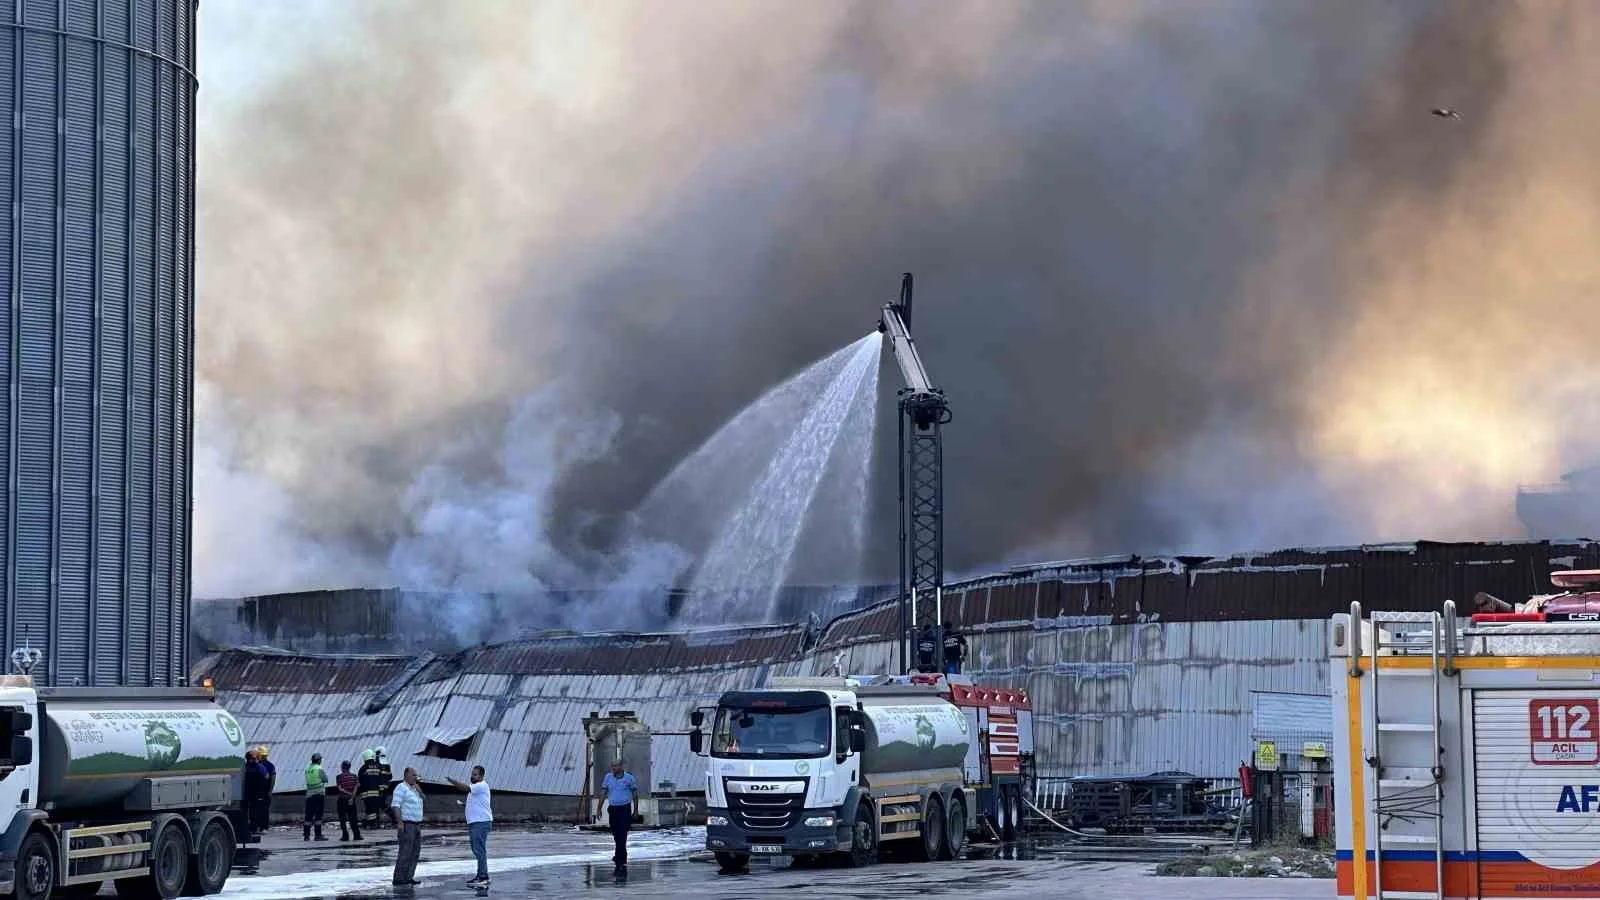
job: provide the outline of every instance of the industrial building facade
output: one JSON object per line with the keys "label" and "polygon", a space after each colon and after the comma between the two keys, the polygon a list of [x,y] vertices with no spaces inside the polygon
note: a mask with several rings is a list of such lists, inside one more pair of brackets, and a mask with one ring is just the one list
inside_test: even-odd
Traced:
{"label": "industrial building facade", "polygon": [[36,677],[60,685],[172,685],[186,678],[192,433],[195,60],[195,0],[31,0],[0,5],[0,207],[11,215],[0,231],[0,361],[0,627],[5,652],[25,644],[44,652]]}
{"label": "industrial building facade", "polygon": [[[1211,560],[1121,558],[1033,567],[950,587],[945,594],[947,616],[968,634],[971,656],[966,672],[996,685],[1026,688],[1032,696],[1040,777],[1181,770],[1204,776],[1230,776],[1266,733],[1321,735],[1310,727],[1272,720],[1327,695],[1327,618],[1359,599],[1365,608],[1429,609],[1485,591],[1511,601],[1548,588],[1550,569],[1600,565],[1596,544],[1423,544],[1276,553]],[[704,762],[690,753],[684,736],[689,712],[729,689],[759,686],[775,675],[822,674],[838,663],[849,673],[885,672],[898,667],[894,605],[881,603],[837,617],[821,627],[786,625],[653,635],[553,635],[439,655],[337,656],[254,649],[225,650],[203,659],[195,674],[208,675],[254,741],[272,743],[274,759],[357,759],[364,748],[386,745],[396,766],[416,765],[425,781],[441,783],[471,764],[483,764],[498,791],[566,798],[582,795],[586,768],[583,717],[632,710],[657,733],[651,752],[653,789],[695,793],[704,777]],[[283,765],[278,789],[296,791],[295,766]],[[1292,699],[1262,706],[1269,694]]]}

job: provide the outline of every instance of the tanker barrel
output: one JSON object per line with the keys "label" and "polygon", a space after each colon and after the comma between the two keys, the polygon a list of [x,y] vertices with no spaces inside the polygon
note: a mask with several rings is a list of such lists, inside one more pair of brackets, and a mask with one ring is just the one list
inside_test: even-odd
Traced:
{"label": "tanker barrel", "polygon": [[861,707],[866,726],[862,768],[866,773],[879,773],[962,768],[975,737],[971,732],[965,712],[942,698],[898,696],[877,698],[863,697]]}
{"label": "tanker barrel", "polygon": [[60,810],[85,809],[109,806],[136,808],[142,804],[178,803],[173,792],[183,789],[171,778],[186,782],[197,806],[223,806],[234,793],[244,762],[244,735],[236,719],[210,699],[202,696],[141,702],[145,694],[108,702],[60,696],[42,702],[36,755],[40,768],[40,801]]}

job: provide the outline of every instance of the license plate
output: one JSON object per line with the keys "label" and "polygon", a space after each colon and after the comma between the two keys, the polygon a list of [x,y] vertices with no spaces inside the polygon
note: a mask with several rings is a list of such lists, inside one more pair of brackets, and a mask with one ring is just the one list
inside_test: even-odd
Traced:
{"label": "license plate", "polygon": [[755,854],[781,854],[784,848],[780,845],[771,845],[757,844],[750,847],[751,852]]}

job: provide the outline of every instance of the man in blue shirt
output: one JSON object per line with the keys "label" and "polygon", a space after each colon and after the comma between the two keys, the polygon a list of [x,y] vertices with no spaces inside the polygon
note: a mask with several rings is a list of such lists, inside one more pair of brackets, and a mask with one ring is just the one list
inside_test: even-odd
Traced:
{"label": "man in blue shirt", "polygon": [[634,774],[625,772],[621,760],[612,761],[610,772],[603,779],[601,788],[604,795],[601,799],[609,819],[610,829],[614,838],[616,850],[613,860],[618,869],[625,867],[627,862],[626,842],[632,821],[633,805],[637,797],[638,785]]}

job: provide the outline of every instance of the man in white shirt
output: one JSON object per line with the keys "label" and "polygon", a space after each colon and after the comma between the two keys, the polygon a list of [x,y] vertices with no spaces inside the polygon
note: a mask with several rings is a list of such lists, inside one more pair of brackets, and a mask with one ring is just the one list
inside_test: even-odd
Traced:
{"label": "man in white shirt", "polygon": [[490,882],[487,864],[487,842],[492,825],[491,792],[485,780],[485,769],[481,765],[472,767],[469,784],[464,784],[452,778],[446,778],[451,785],[467,793],[465,804],[465,819],[467,823],[471,848],[477,863],[477,875],[467,883],[473,887],[486,887]]}
{"label": "man in white shirt", "polygon": [[416,885],[422,883],[414,877],[420,854],[421,826],[423,818],[423,797],[415,769],[408,767],[404,770],[403,781],[393,790],[389,811],[398,829],[398,846],[393,878],[393,885]]}

